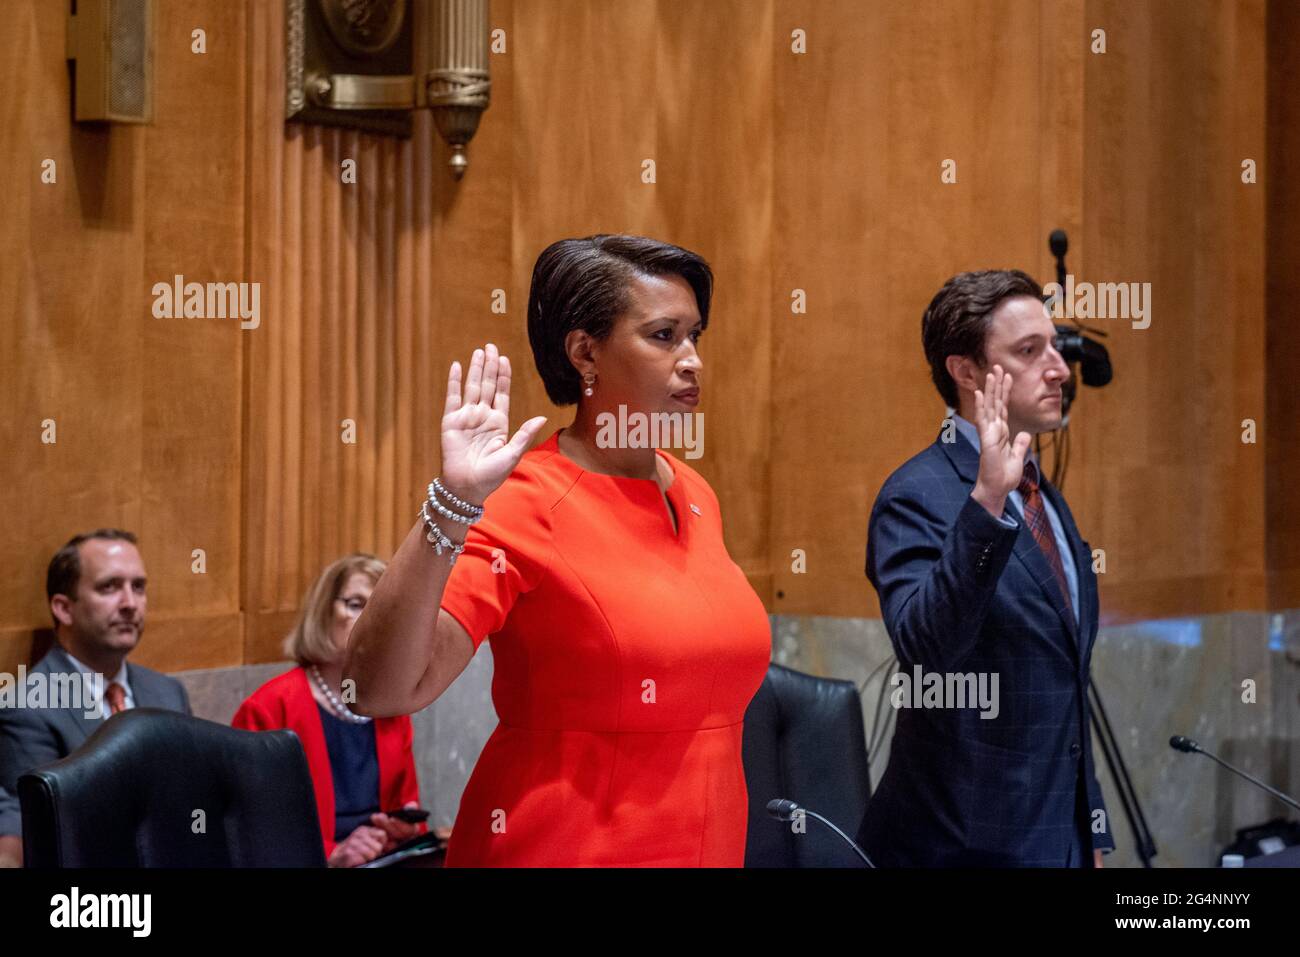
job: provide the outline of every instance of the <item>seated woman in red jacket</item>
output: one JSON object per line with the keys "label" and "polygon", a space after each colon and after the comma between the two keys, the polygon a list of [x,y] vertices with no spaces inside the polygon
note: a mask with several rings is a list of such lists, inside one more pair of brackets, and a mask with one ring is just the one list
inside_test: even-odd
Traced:
{"label": "seated woman in red jacket", "polygon": [[234,727],[249,730],[291,729],[300,737],[312,777],[325,852],[331,867],[349,867],[364,864],[424,830],[391,817],[383,810],[419,806],[418,786],[412,751],[413,732],[409,715],[373,719],[354,714],[346,704],[354,700],[350,685],[345,694],[340,686],[343,655],[353,626],[386,565],[374,556],[356,553],[337,560],[324,570],[306,595],[298,621],[285,642],[285,651],[299,666],[265,683],[243,703],[231,722]]}

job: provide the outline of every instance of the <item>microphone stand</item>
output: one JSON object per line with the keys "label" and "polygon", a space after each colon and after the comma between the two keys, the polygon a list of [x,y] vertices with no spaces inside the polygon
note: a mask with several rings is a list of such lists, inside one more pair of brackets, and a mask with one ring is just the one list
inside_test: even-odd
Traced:
{"label": "microphone stand", "polygon": [[1094,678],[1090,678],[1089,689],[1092,707],[1091,715],[1094,734],[1101,745],[1104,757],[1120,798],[1121,804],[1134,840],[1135,847],[1144,867],[1150,868],[1157,851],[1153,837],[1116,739]]}
{"label": "microphone stand", "polygon": [[[1089,686],[1092,726],[1099,742],[1135,842],[1135,847],[1144,867],[1150,868],[1157,851],[1152,835],[1095,682],[1090,675]],[[1064,230],[1057,229],[1049,237],[1049,248],[1055,260],[1056,281],[1063,297],[1068,273],[1065,258],[1068,248],[1068,238]],[[1068,421],[1057,433],[1052,482],[1063,490],[1065,475],[1061,454],[1068,440]],[[1062,411],[1067,413],[1073,400],[1072,395]],[[1075,324],[1084,329],[1076,318]]]}

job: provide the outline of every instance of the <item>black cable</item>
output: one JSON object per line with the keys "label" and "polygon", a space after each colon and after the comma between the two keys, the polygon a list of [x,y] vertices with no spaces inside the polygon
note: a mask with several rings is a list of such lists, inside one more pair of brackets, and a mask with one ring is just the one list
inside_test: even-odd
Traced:
{"label": "black cable", "polygon": [[883,670],[889,667],[890,671],[882,681],[881,692],[877,699],[876,706],[868,739],[868,760],[870,765],[878,750],[879,744],[878,740],[883,741],[884,729],[881,722],[881,711],[885,698],[885,689],[893,672],[892,666],[898,662],[896,656],[892,655],[880,663],[867,677],[859,690],[859,697],[865,694],[868,687],[873,678]]}
{"label": "black cable", "polygon": [[868,752],[868,761],[870,766],[876,763],[876,759],[886,739],[886,733],[892,729],[898,709],[890,708],[886,716],[885,726],[882,730],[879,739],[876,743],[875,747]]}
{"label": "black cable", "polygon": [[[896,715],[896,710],[892,707],[885,711],[885,703],[887,699],[887,689],[889,678],[882,684],[880,696],[878,697],[876,714],[873,720],[873,733],[868,749],[868,756],[869,764],[874,764],[893,725]],[[880,717],[883,710],[884,714],[883,722]],[[896,672],[891,671],[890,678]]]}

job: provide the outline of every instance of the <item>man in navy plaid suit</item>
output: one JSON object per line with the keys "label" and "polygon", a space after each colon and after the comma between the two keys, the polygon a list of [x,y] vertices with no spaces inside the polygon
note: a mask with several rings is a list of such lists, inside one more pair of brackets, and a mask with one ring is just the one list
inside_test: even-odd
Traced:
{"label": "man in navy plaid suit", "polygon": [[[1055,347],[1055,329],[1034,279],[1016,270],[958,274],[937,293],[922,318],[922,338],[933,381],[954,413],[934,443],[891,474],[876,499],[869,523],[866,572],[878,593],[887,630],[908,684],[922,678],[928,693],[901,693],[904,679],[894,676],[897,723],[886,770],[863,820],[858,839],[878,866],[1100,866],[1102,852],[1113,848],[1110,823],[1094,771],[1087,693],[1090,657],[1098,625],[1097,589],[1090,547],[1081,537],[1062,495],[1043,477],[1029,448],[1032,435],[1060,428],[1063,385],[1070,371]],[[994,707],[978,707],[960,690],[977,685],[998,692]]]}

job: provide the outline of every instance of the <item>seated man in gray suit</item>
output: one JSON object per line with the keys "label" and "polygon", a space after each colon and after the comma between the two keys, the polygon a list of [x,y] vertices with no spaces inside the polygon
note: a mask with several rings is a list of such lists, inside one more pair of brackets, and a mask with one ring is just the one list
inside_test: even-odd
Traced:
{"label": "seated man in gray suit", "polygon": [[56,645],[28,673],[24,693],[0,705],[0,859],[21,857],[21,827],[16,784],[19,775],[69,755],[113,713],[138,706],[192,713],[184,686],[178,680],[126,661],[142,636],[146,607],[146,572],[133,534],[116,529],[102,529],[72,538],[51,560],[47,574],[47,595],[55,626]]}

